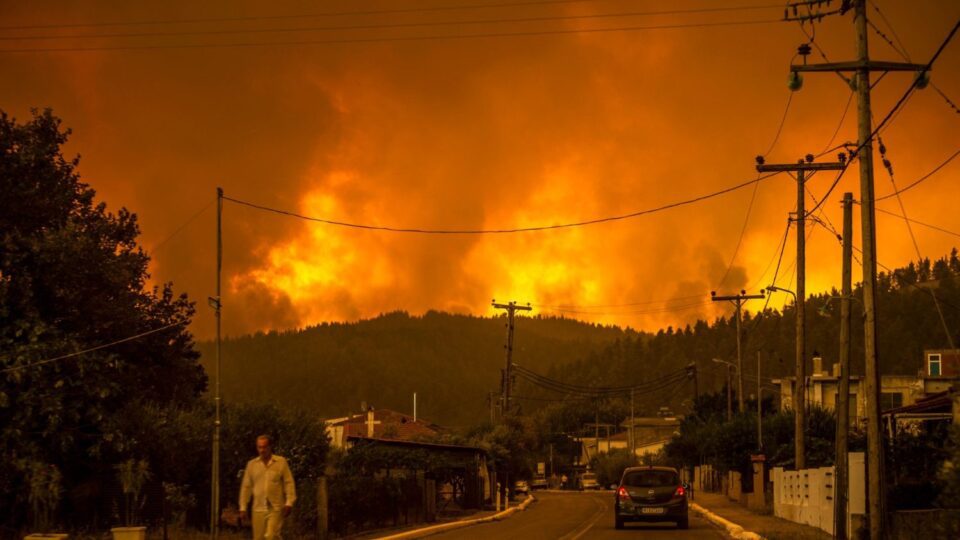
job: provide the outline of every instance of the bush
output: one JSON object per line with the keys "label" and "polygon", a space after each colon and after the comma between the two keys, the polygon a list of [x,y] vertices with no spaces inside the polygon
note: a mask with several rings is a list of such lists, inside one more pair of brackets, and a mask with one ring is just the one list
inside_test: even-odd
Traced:
{"label": "bush", "polygon": [[613,449],[608,453],[594,457],[591,461],[591,465],[597,476],[597,481],[600,486],[605,487],[610,485],[619,483],[624,470],[628,467],[640,464],[637,459],[629,450],[623,449]]}

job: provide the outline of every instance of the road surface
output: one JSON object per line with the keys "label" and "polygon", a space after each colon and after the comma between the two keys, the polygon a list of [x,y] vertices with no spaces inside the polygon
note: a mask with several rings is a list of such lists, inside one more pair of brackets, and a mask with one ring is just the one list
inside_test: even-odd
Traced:
{"label": "road surface", "polygon": [[613,491],[596,492],[535,492],[536,501],[526,511],[516,513],[506,520],[467,527],[431,537],[441,539],[547,539],[551,540],[622,539],[635,537],[654,540],[665,539],[705,539],[716,540],[724,538],[720,531],[691,511],[688,530],[677,530],[673,523],[640,524],[628,523],[623,531],[614,529]]}

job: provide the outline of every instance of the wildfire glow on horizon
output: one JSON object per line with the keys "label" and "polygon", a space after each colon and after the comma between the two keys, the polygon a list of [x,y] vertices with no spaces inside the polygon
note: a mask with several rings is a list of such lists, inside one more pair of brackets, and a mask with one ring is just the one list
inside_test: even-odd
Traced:
{"label": "wildfire glow on horizon", "polygon": [[[123,205],[138,214],[156,282],[171,280],[196,300],[213,294],[215,273],[215,187],[222,186],[230,198],[328,220],[388,227],[434,229],[508,229],[545,226],[630,214],[722,190],[756,178],[754,155],[784,164],[857,138],[857,110],[848,85],[833,74],[805,73],[803,89],[791,95],[786,85],[789,65],[807,38],[796,23],[780,22],[781,6],[711,12],[714,2],[690,0],[665,15],[662,2],[600,0],[329,17],[287,22],[304,30],[276,35],[259,31],[284,25],[268,20],[147,26],[142,33],[188,28],[212,35],[63,38],[3,45],[61,47],[59,52],[0,53],[0,67],[16,85],[0,85],[0,108],[23,121],[32,107],[50,107],[73,132],[67,150],[81,154],[80,174],[113,209]],[[367,230],[317,223],[224,202],[224,328],[228,335],[374,317],[395,310],[495,315],[490,299],[533,304],[532,315],[561,316],[652,331],[731,313],[728,304],[711,302],[709,293],[757,292],[772,283],[789,214],[796,205],[796,182],[785,174],[716,197],[647,215],[585,226],[510,234],[414,234]],[[960,104],[960,41],[946,48],[932,70],[933,87],[915,93],[881,136],[896,176],[891,180],[876,154],[876,195],[880,197],[923,177],[957,151],[960,116],[942,96]],[[226,12],[247,16],[318,12],[315,3],[288,1],[266,7],[256,2],[118,6],[104,2],[63,7],[6,3],[6,23],[201,20]],[[915,63],[928,60],[960,15],[960,3],[876,1]],[[813,294],[839,285],[841,251],[832,228],[841,227],[840,196],[848,191],[860,198],[858,166],[851,167],[816,216],[828,226],[808,222],[807,292]],[[959,158],[901,197],[910,219],[960,232],[960,163]],[[918,258],[903,219],[882,212],[877,214],[879,262],[893,269]],[[851,17],[834,16],[816,25],[816,45],[833,61],[852,59],[854,39]],[[881,119],[911,84],[910,74],[890,73],[873,90],[874,121]],[[923,257],[946,256],[960,238],[915,222],[913,230]],[[794,289],[796,238],[791,229],[777,275],[778,286]],[[821,171],[809,179],[808,208],[826,193],[836,175]],[[903,61],[879,34],[870,34],[871,56]],[[214,318],[200,307],[193,328],[201,340],[212,336]],[[897,197],[877,202],[881,211],[901,214]],[[95,28],[49,30],[66,35],[104,33]],[[397,8],[398,2],[381,1],[364,7],[372,11]],[[321,11],[350,11],[350,2],[333,2]],[[768,305],[780,309],[790,296],[776,293]],[[253,29],[257,34],[218,35],[213,32]],[[855,208],[855,244],[860,245],[859,207]],[[336,26],[373,29],[308,30]],[[823,62],[817,49],[805,61]],[[894,32],[878,17],[885,37]],[[231,45],[260,39],[260,46]],[[834,150],[817,160],[836,159]]]}

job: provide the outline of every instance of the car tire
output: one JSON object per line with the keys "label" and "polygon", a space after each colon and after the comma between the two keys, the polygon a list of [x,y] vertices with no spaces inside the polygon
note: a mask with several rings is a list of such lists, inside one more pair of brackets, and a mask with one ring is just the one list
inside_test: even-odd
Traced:
{"label": "car tire", "polygon": [[622,529],[624,528],[624,524],[623,520],[619,518],[615,518],[615,529]]}
{"label": "car tire", "polygon": [[677,528],[680,529],[688,529],[689,527],[689,522],[688,518],[683,518],[677,522]]}

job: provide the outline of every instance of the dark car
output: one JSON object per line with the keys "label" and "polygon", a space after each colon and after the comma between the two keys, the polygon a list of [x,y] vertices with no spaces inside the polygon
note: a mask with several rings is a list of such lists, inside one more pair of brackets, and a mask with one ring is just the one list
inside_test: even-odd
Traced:
{"label": "dark car", "polygon": [[665,467],[630,467],[624,471],[615,496],[615,527],[622,530],[625,522],[675,522],[680,529],[687,529],[689,525],[687,491],[682,485],[676,469]]}

